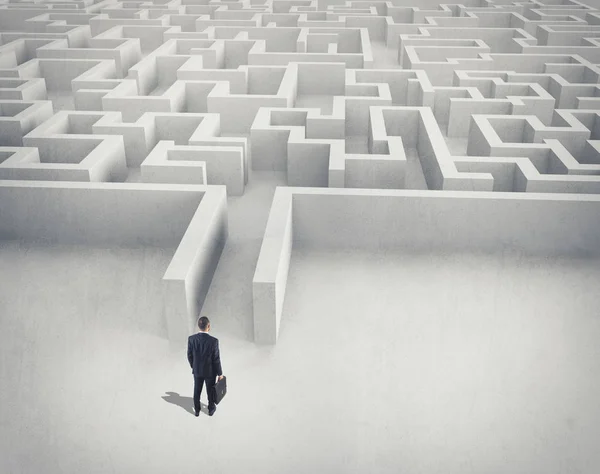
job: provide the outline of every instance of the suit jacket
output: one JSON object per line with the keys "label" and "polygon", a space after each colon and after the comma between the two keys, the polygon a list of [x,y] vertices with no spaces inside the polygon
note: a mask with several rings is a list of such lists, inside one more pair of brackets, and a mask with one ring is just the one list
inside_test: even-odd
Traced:
{"label": "suit jacket", "polygon": [[222,375],[222,369],[221,365],[218,339],[206,333],[199,332],[188,337],[188,345],[187,356],[194,375],[208,378]]}

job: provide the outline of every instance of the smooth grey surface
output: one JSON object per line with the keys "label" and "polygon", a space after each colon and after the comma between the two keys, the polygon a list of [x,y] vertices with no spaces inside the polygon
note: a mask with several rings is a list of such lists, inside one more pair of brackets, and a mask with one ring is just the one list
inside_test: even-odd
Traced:
{"label": "smooth grey surface", "polygon": [[[594,260],[525,258],[519,255],[431,254],[401,254],[294,252],[280,337],[277,347],[257,347],[237,331],[226,308],[240,304],[236,299],[220,300],[220,313],[210,313],[214,335],[220,339],[223,367],[230,391],[213,418],[206,416],[206,393],[202,395],[203,411],[199,419],[191,414],[192,375],[185,359],[185,348],[170,354],[155,315],[156,284],[169,258],[158,251],[95,251],[77,248],[44,248],[2,244],[0,258],[12,264],[0,270],[1,325],[0,450],[11,455],[0,458],[0,472],[29,473],[184,472],[202,465],[207,472],[325,473],[404,472],[463,474],[554,472],[592,473],[600,461],[597,449],[600,421],[599,293],[600,261]],[[19,291],[25,281],[32,292],[25,294]],[[85,297],[94,287],[95,298]]]}
{"label": "smooth grey surface", "polygon": [[531,254],[584,256],[600,254],[600,199],[595,195],[555,195],[510,193],[442,192],[367,190],[350,190],[328,189],[323,191],[304,188],[292,191],[293,206],[294,239],[297,244],[320,248],[430,248],[496,251],[506,249],[523,250]]}
{"label": "smooth grey surface", "polygon": [[206,189],[202,187],[183,186],[127,184],[71,183],[19,181],[0,181],[0,198],[2,202],[0,209],[0,238],[10,240],[39,241],[107,246],[136,247],[147,245],[171,247],[178,245],[201,201]]}

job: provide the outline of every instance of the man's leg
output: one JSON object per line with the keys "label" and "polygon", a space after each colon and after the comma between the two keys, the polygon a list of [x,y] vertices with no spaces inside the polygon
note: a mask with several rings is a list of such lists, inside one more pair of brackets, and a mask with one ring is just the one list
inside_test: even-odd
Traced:
{"label": "man's leg", "polygon": [[207,390],[208,402],[209,411],[214,408],[216,408],[215,397],[216,399],[216,393],[214,387],[216,382],[216,378],[217,377],[213,376],[212,377],[208,377],[205,379],[206,381]]}
{"label": "man's leg", "polygon": [[194,408],[196,411],[200,411],[201,407],[200,400],[202,389],[204,382],[204,378],[199,376],[194,376],[194,394],[193,396]]}

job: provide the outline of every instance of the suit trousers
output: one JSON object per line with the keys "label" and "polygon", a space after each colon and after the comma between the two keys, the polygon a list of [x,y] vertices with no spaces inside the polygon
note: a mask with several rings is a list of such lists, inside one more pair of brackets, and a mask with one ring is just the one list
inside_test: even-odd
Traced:
{"label": "suit trousers", "polygon": [[199,376],[194,375],[194,393],[193,397],[194,405],[195,410],[199,411],[201,406],[200,402],[200,398],[202,391],[203,385],[206,384],[209,410],[215,407],[216,405],[215,401],[216,395],[214,387],[216,382],[216,376],[209,377]]}

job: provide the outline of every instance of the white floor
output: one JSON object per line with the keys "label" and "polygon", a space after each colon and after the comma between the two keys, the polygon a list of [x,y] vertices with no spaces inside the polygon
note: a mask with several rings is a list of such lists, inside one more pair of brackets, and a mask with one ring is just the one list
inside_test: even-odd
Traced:
{"label": "white floor", "polygon": [[[1,331],[0,452],[11,454],[0,460],[1,473],[180,473],[195,466],[207,473],[388,473],[411,472],[427,474],[544,473],[594,473],[600,462],[597,446],[600,435],[600,292],[600,262],[592,260],[547,260],[509,255],[388,255],[294,251],[279,341],[276,347],[256,347],[251,340],[251,315],[245,278],[252,273],[255,249],[241,238],[238,220],[206,306],[221,344],[223,366],[230,390],[214,417],[191,415],[192,378],[184,350],[170,353],[159,322],[157,280],[171,255],[166,251],[124,251],[1,245],[0,258],[9,264],[0,271]],[[266,178],[262,188],[250,188],[248,195],[258,203],[269,194]],[[257,207],[247,225],[251,236],[264,216]],[[235,267],[243,276],[233,278]]]}
{"label": "white floor", "polygon": [[52,100],[54,113],[64,110],[75,110],[75,104],[73,94],[69,91],[48,91],[48,100]]}
{"label": "white floor", "polygon": [[371,45],[374,63],[373,68],[378,69],[396,69],[400,68],[398,60],[398,53],[397,48],[388,48],[383,41],[379,42],[375,41],[371,41]]}
{"label": "white floor", "polygon": [[[285,352],[298,379],[312,369],[315,373],[314,382],[323,396],[305,395],[322,414],[317,431],[323,438],[323,456],[329,451],[333,472],[343,472],[339,460],[348,459],[348,472],[491,473],[595,473],[600,463],[600,405],[600,294],[596,288],[600,277],[600,261],[530,258],[513,255],[384,255],[345,253],[304,252],[294,253],[277,356]],[[311,447],[318,449],[314,438]]]}

